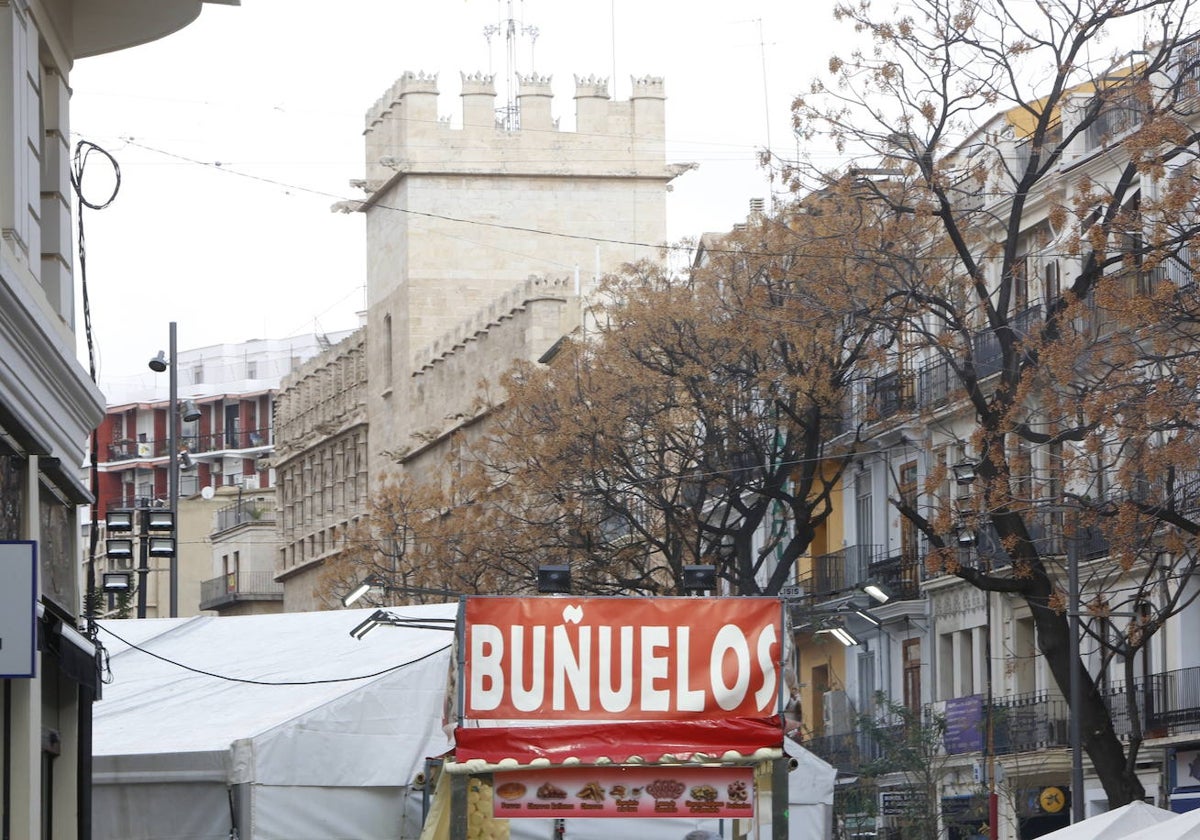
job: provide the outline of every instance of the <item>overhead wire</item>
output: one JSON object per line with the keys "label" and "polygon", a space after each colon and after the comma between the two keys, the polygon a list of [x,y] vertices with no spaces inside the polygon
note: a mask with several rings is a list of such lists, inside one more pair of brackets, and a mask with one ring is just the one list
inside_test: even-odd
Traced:
{"label": "overhead wire", "polygon": [[[691,253],[697,248],[695,242],[667,243],[609,237],[449,215],[394,206],[380,202],[371,202],[371,207],[408,216],[471,226],[602,244],[619,245],[672,252]],[[122,141],[128,145],[191,165],[262,183],[285,190],[304,193],[352,205],[365,205],[369,197],[348,197],[343,194],[256,174],[233,168],[224,161],[208,161],[149,145],[130,137],[121,137]],[[807,252],[802,249],[771,250],[758,248],[707,246],[705,250],[711,254],[728,254],[750,257],[767,258],[791,256],[812,257],[825,256],[817,252]],[[916,262],[940,262],[954,259],[956,255],[912,254],[906,258]],[[1039,252],[1041,257],[1070,258],[1079,257],[1077,253],[1065,251]],[[541,256],[508,252],[545,262],[552,262]],[[472,244],[487,245],[469,240]]]}

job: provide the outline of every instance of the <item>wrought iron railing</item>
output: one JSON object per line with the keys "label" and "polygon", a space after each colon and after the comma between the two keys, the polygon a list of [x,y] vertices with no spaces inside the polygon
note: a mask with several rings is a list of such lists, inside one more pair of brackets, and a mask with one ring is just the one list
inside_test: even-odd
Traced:
{"label": "wrought iron railing", "polygon": [[869,581],[880,584],[888,591],[892,598],[899,600],[917,600],[920,596],[921,569],[922,565],[916,557],[906,554],[900,554],[872,561],[867,570],[867,575],[861,582]]}
{"label": "wrought iron railing", "polygon": [[257,500],[240,501],[217,510],[215,535],[245,523],[259,523],[273,526],[276,521],[276,512],[273,502]]}
{"label": "wrought iron railing", "polygon": [[[917,379],[916,405],[920,408],[936,408],[949,402],[961,389],[961,383],[946,358],[939,358],[930,361],[918,370]],[[972,359],[974,364],[976,377],[981,380],[999,372],[1002,364],[1002,351],[996,332],[990,328],[974,332],[971,339]],[[1036,303],[1015,314],[1009,325],[1017,340],[1026,340],[1044,319],[1043,307]]]}
{"label": "wrought iron railing", "polygon": [[1118,735],[1124,738],[1132,733],[1133,725],[1130,706],[1131,699],[1141,721],[1143,731],[1149,733],[1169,729],[1180,731],[1193,731],[1200,728],[1200,666],[1149,675],[1135,679],[1131,687],[1123,682],[1101,689]]}
{"label": "wrought iron railing", "polygon": [[798,582],[807,599],[823,598],[849,590],[867,581],[871,564],[882,554],[882,547],[872,545],[864,546],[854,545],[812,558],[810,570]]}
{"label": "wrought iron railing", "polygon": [[[1141,718],[1145,738],[1200,731],[1200,666],[1149,675],[1135,680],[1131,686],[1124,684],[1103,688],[1101,692],[1109,709],[1117,735],[1124,740],[1133,733],[1129,705],[1131,698]],[[1041,692],[995,697],[992,704],[992,745],[996,756],[1070,747],[1070,711],[1066,699]],[[807,739],[805,745],[813,752],[839,769],[858,770],[865,764],[883,759],[884,742],[895,739],[895,733],[886,728],[878,730],[886,737],[878,737],[871,731],[879,727],[852,725],[849,731]],[[985,750],[987,718],[984,698],[976,697],[977,702],[967,719],[959,722],[966,730],[956,732],[949,724],[943,748],[953,755]],[[940,704],[926,704],[924,711],[927,723],[935,710],[944,711]]]}

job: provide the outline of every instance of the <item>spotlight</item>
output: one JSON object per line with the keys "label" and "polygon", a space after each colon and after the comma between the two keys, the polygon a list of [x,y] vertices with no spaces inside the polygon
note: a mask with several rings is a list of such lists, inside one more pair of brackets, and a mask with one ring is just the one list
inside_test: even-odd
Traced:
{"label": "spotlight", "polygon": [[126,592],[132,588],[131,574],[128,572],[118,572],[104,572],[102,578],[102,587],[105,592],[115,593]]}
{"label": "spotlight", "polygon": [[387,622],[387,613],[381,609],[374,612],[350,631],[350,635],[357,640],[361,640],[370,632],[382,623]]}
{"label": "spotlight", "polygon": [[157,372],[163,372],[167,370],[168,364],[165,351],[160,350],[157,355],[150,360],[148,364],[151,370]]}
{"label": "spotlight", "polygon": [[175,556],[175,539],[171,537],[152,536],[147,538],[148,542],[147,554],[151,557],[160,557],[171,558]]}
{"label": "spotlight", "polygon": [[973,483],[976,477],[976,465],[968,461],[963,461],[952,466],[956,484],[963,486]]}
{"label": "spotlight", "polygon": [[132,532],[134,513],[132,510],[117,510],[108,512],[105,517],[106,529],[110,532]]}
{"label": "spotlight", "polygon": [[537,576],[537,591],[542,594],[569,594],[571,589],[570,567],[566,565],[544,565],[538,567]]}
{"label": "spotlight", "polygon": [[890,594],[882,585],[875,583],[869,583],[862,586],[863,591],[880,604],[887,603],[891,598]]}
{"label": "spotlight", "polygon": [[182,407],[181,414],[182,420],[186,422],[192,422],[200,419],[201,415],[201,411],[195,401],[191,400],[185,400]]}
{"label": "spotlight", "polygon": [[828,632],[836,639],[846,647],[860,645],[860,640],[843,627],[831,627]]}
{"label": "spotlight", "polygon": [[716,590],[716,570],[714,565],[685,565],[683,568],[682,587],[688,594],[701,594]]}
{"label": "spotlight", "polygon": [[168,508],[160,509],[146,509],[144,512],[144,527],[146,531],[155,532],[169,532],[174,530],[175,524],[175,520],[173,512]]}
{"label": "spotlight", "polygon": [[349,607],[362,598],[372,588],[372,584],[370,580],[365,580],[360,583],[349,593],[341,600],[344,607]]}
{"label": "spotlight", "polygon": [[846,606],[847,611],[863,619],[869,623],[877,627],[882,625],[882,620],[866,609],[858,606],[852,602]]}
{"label": "spotlight", "polygon": [[133,555],[133,540],[129,538],[106,539],[106,554],[109,558],[124,559],[132,559]]}

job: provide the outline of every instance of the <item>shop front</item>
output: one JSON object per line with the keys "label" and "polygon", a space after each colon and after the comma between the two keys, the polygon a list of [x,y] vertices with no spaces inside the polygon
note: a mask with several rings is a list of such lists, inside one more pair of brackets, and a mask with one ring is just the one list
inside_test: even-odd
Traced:
{"label": "shop front", "polygon": [[726,837],[777,840],[788,837],[788,767],[780,715],[783,603],[770,598],[558,598],[468,598],[460,628],[455,751],[444,770],[424,837],[486,838],[521,837],[682,838],[691,831],[710,831]]}

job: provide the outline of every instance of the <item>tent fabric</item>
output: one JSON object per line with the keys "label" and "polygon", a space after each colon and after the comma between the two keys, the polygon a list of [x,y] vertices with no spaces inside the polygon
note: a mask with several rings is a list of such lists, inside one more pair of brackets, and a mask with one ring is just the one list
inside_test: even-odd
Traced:
{"label": "tent fabric", "polygon": [[[227,840],[235,819],[241,840],[325,840],[342,837],[371,840],[419,836],[419,791],[414,815],[412,783],[429,756],[442,755],[450,745],[442,726],[452,633],[409,627],[382,627],[360,640],[348,635],[373,609],[248,616],[101,622],[100,638],[109,652],[112,680],[94,709],[94,838],[105,840]],[[397,612],[416,619],[455,619],[457,603],[401,608]],[[229,799],[231,789],[244,801],[232,812]]]}
{"label": "tent fabric", "polygon": [[508,727],[459,727],[456,731],[456,763],[467,764],[474,761],[491,765],[505,762],[524,766],[538,759],[558,764],[568,760],[585,763],[608,762],[621,764],[687,761],[694,758],[719,759],[732,752],[748,760],[760,751],[780,748],[783,736],[779,716],[752,718],[604,723]]}
{"label": "tent fabric", "polygon": [[1042,836],[1041,840],[1122,840],[1133,833],[1156,826],[1175,817],[1173,812],[1138,801],[1097,815]]}
{"label": "tent fabric", "polygon": [[788,840],[828,840],[832,836],[834,791],[836,783],[837,769],[790,738],[785,738],[784,751],[791,758],[793,765],[788,775],[789,810],[788,821]]}
{"label": "tent fabric", "polygon": [[1125,836],[1122,840],[1200,840],[1200,809],[1194,809],[1149,827]]}

